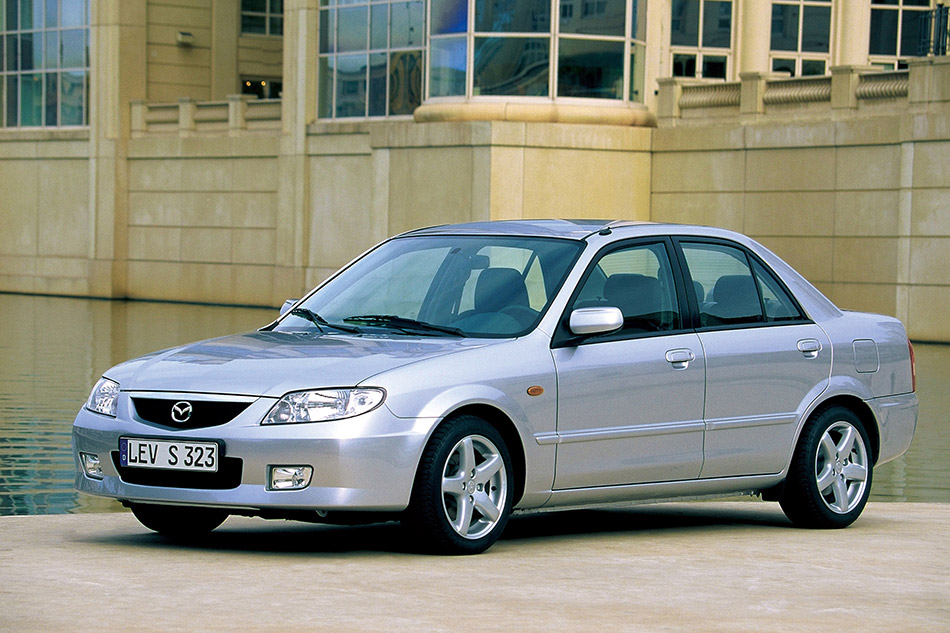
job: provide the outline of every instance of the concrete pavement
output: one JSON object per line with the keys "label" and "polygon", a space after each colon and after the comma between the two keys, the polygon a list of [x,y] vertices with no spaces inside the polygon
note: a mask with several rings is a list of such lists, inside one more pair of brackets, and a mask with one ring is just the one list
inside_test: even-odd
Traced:
{"label": "concrete pavement", "polygon": [[396,526],[333,527],[232,517],[202,545],[171,544],[141,527],[129,513],[0,517],[0,631],[377,631],[821,631],[950,631],[950,504],[872,503],[853,527],[830,532],[792,529],[776,504],[749,502],[698,502],[643,506],[628,510],[575,511],[514,518],[503,539],[483,556],[449,558],[408,554]]}

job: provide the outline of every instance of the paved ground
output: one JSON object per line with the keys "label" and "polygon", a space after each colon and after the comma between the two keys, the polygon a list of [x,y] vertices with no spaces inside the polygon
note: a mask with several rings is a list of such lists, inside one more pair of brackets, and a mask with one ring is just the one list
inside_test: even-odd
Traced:
{"label": "paved ground", "polygon": [[656,505],[621,511],[584,511],[515,518],[503,540],[482,556],[453,558],[414,555],[403,550],[395,525],[346,528],[231,518],[204,545],[176,546],[144,530],[129,513],[0,517],[0,631],[444,631],[827,631],[950,631],[950,504],[871,503],[858,523],[846,530],[819,532],[791,528],[776,504],[729,502]]}

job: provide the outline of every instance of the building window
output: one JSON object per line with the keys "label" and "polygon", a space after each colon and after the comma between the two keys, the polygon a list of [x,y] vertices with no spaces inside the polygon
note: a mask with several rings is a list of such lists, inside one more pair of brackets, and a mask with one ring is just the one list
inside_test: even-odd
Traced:
{"label": "building window", "polygon": [[788,72],[793,76],[823,75],[829,72],[831,43],[831,0],[777,0],[772,3],[771,41],[771,69],[776,72]]}
{"label": "building window", "polygon": [[670,41],[672,61],[672,77],[697,77],[725,79],[729,76],[732,40],[733,5],[732,1],[710,0],[673,0],[671,6],[671,18]]}
{"label": "building window", "polygon": [[244,77],[241,81],[241,94],[253,95],[260,99],[277,99],[281,98],[282,86],[282,80],[280,79],[253,77]]}
{"label": "building window", "polygon": [[83,126],[88,124],[89,28],[89,0],[0,0],[0,127],[52,127]]}
{"label": "building window", "polygon": [[646,2],[642,0],[540,0],[430,0],[428,96],[432,98],[451,97],[489,97],[595,99],[642,102],[646,16]]}
{"label": "building window", "polygon": [[887,68],[907,68],[906,59],[921,54],[919,47],[928,25],[928,13],[931,9],[930,0],[872,0],[870,28],[869,55],[873,64]]}
{"label": "building window", "polygon": [[324,119],[408,115],[421,103],[425,21],[425,3],[421,0],[394,2],[354,2],[350,0],[322,0],[326,6],[320,12],[319,61],[318,77],[319,87],[319,116]]}
{"label": "building window", "polygon": [[246,34],[283,36],[283,0],[241,0],[241,33]]}

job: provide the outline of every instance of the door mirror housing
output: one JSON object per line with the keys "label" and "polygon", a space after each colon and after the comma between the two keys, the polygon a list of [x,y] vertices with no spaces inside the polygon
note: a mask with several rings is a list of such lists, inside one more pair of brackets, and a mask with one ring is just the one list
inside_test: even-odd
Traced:
{"label": "door mirror housing", "polygon": [[279,315],[282,316],[292,308],[292,306],[300,299],[287,299],[280,308]]}
{"label": "door mirror housing", "polygon": [[575,335],[582,336],[607,333],[620,329],[623,325],[624,319],[621,310],[615,307],[593,307],[591,308],[580,308],[572,311],[569,320],[569,329]]}

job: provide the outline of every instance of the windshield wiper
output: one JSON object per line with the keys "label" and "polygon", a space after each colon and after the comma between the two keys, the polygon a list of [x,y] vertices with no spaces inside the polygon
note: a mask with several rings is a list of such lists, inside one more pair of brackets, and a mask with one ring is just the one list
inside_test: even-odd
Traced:
{"label": "windshield wiper", "polygon": [[359,316],[352,316],[344,318],[343,321],[349,323],[359,323],[367,325],[385,327],[390,327],[406,331],[411,330],[435,332],[462,337],[468,336],[463,331],[458,328],[433,324],[409,318],[392,315],[361,315]]}
{"label": "windshield wiper", "polygon": [[330,323],[325,319],[315,312],[306,308],[299,307],[291,310],[289,314],[304,318],[316,325],[322,332],[324,327],[327,327],[350,333],[360,333],[360,330],[356,327]]}

